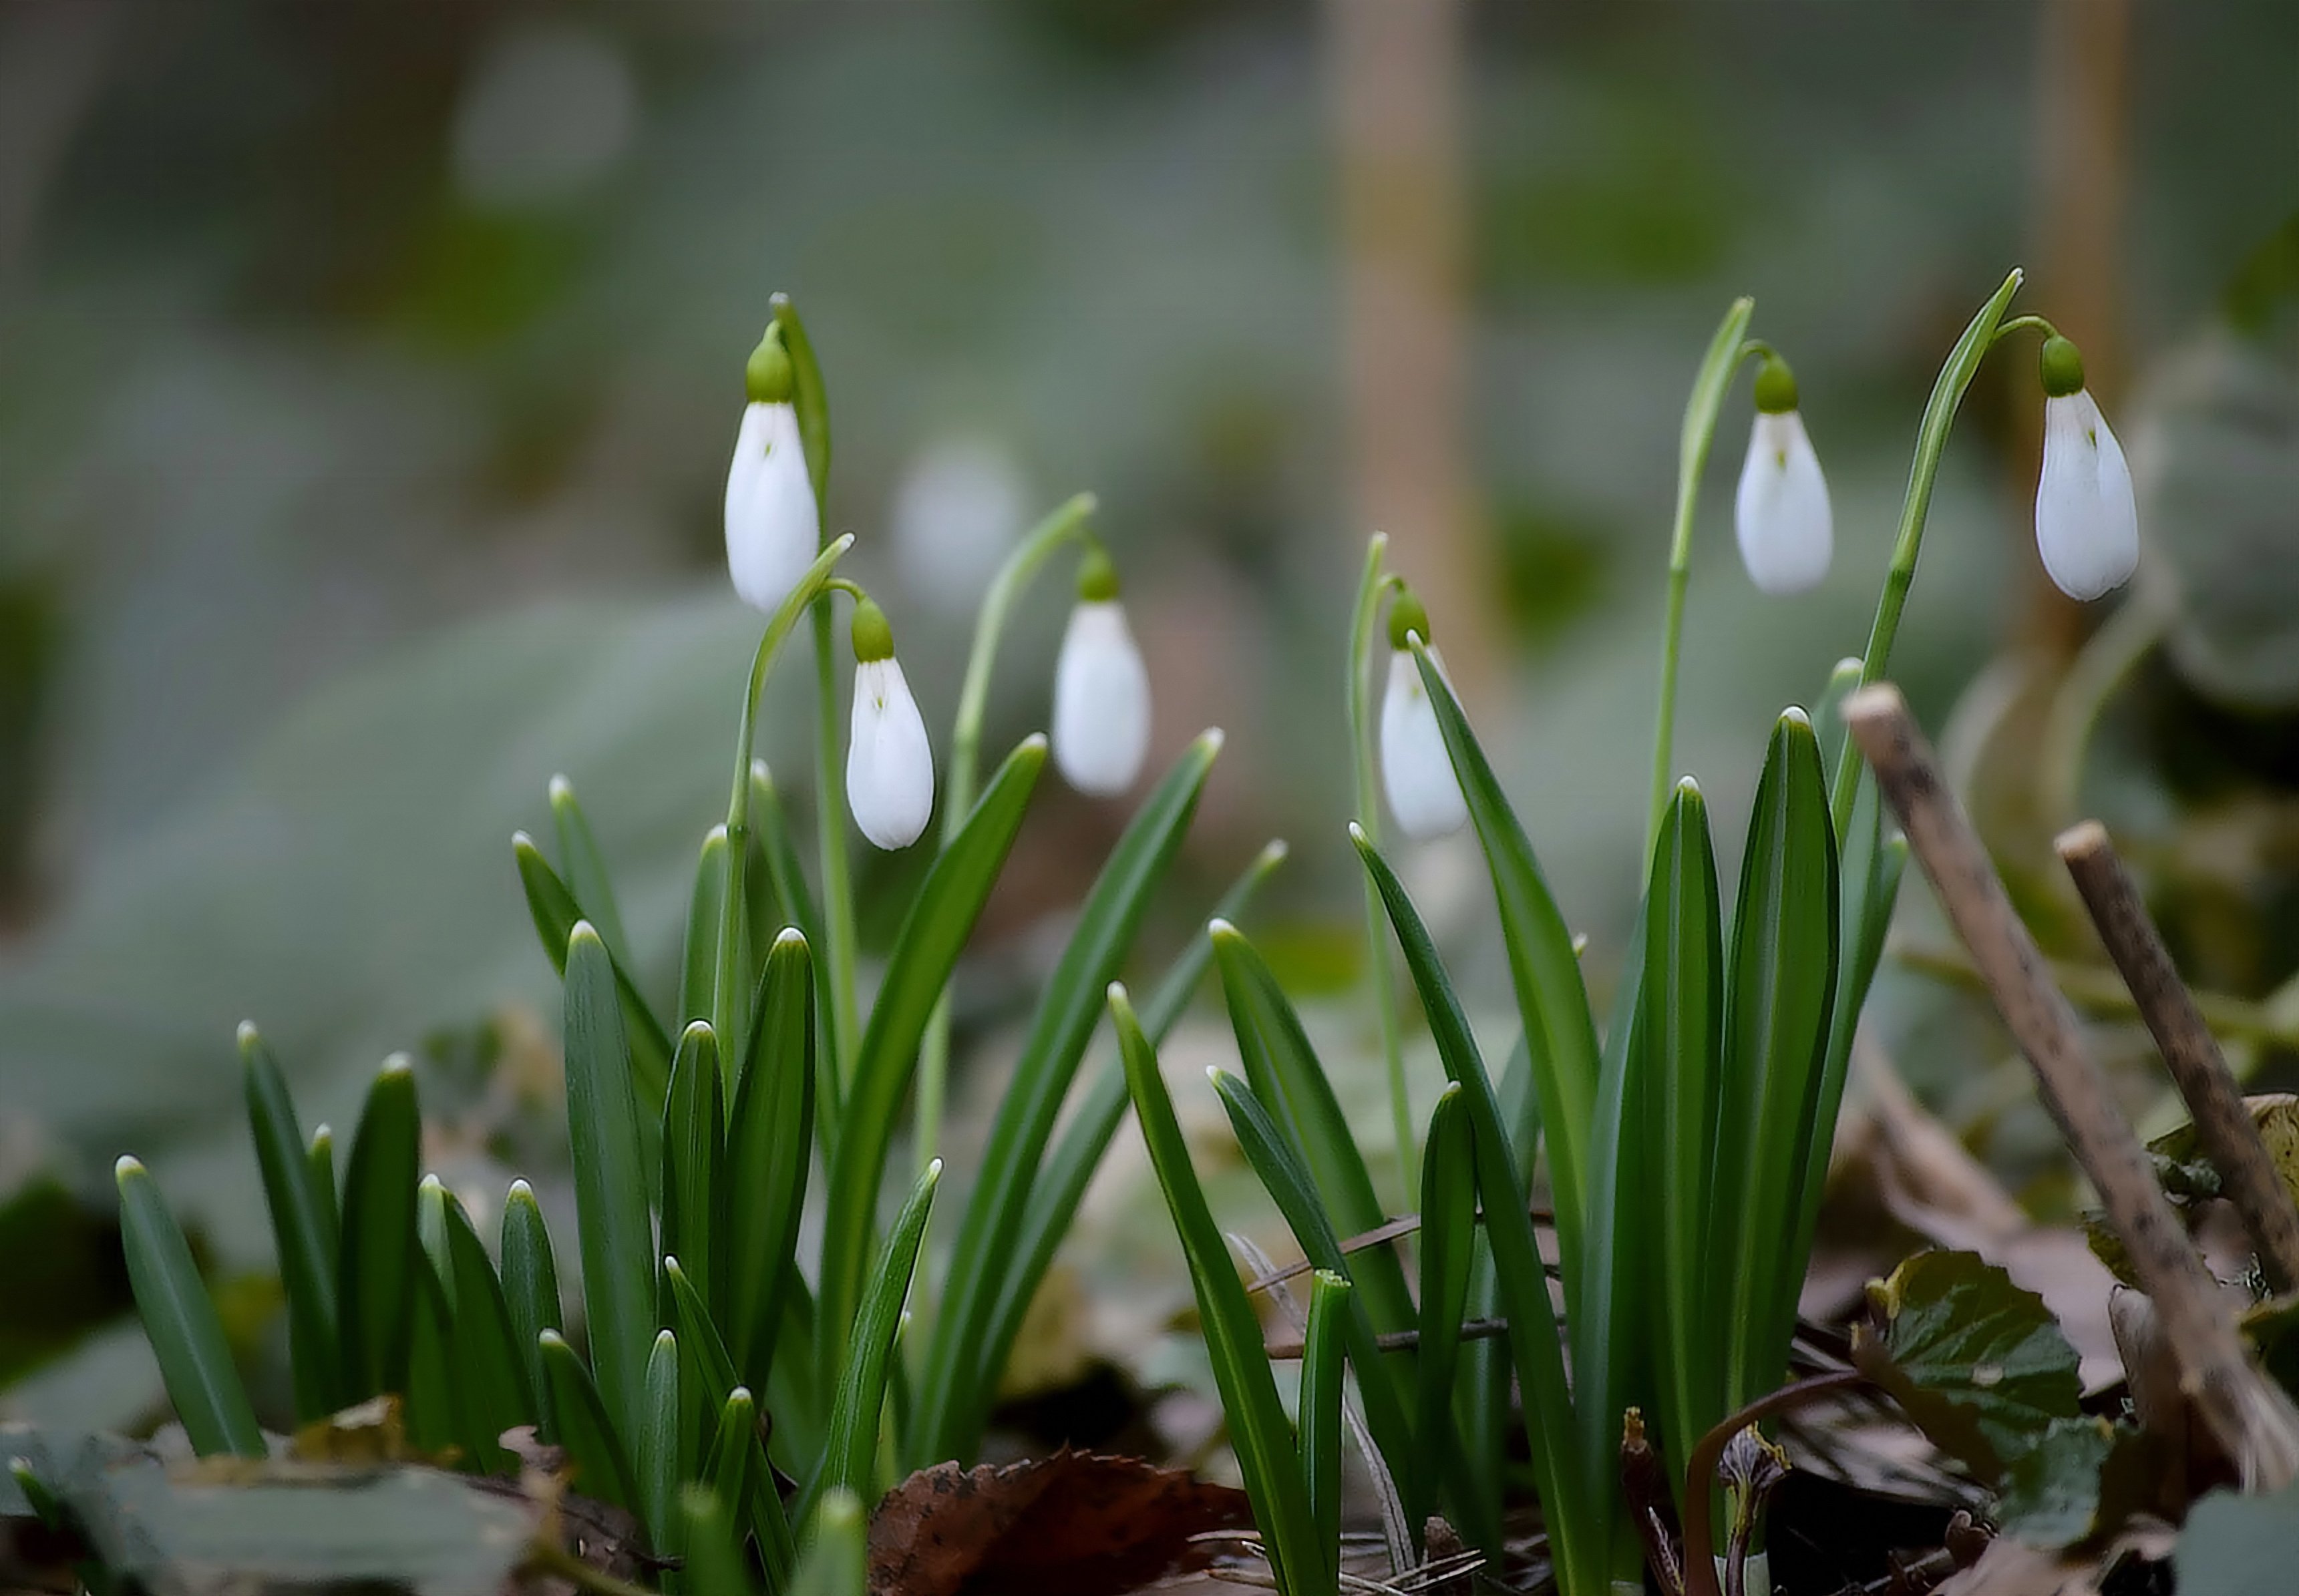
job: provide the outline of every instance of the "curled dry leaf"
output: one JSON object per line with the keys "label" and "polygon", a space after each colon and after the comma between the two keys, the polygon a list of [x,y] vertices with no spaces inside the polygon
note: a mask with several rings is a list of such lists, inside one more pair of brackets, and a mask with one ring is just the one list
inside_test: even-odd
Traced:
{"label": "curled dry leaf", "polygon": [[1186,1471],[1158,1468],[1138,1459],[1064,1451],[1043,1460],[964,1469],[950,1462],[915,1473],[884,1498],[869,1528],[869,1579],[872,1596],[950,1596],[977,1588],[1023,1596],[1040,1592],[1087,1596],[1126,1591],[1151,1581],[1197,1554],[1191,1537],[1211,1531],[1250,1526],[1250,1510],[1243,1492],[1197,1481]]}

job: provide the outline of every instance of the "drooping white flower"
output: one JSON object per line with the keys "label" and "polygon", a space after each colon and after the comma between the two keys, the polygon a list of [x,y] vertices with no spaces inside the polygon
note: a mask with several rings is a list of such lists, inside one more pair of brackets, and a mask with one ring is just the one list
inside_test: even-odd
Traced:
{"label": "drooping white flower", "polygon": [[747,385],[749,396],[729,469],[725,506],[725,532],[730,578],[743,600],[764,613],[776,611],[818,553],[819,514],[793,405],[788,358],[771,333],[750,362]]}
{"label": "drooping white flower", "polygon": [[[1390,809],[1401,829],[1414,839],[1429,839],[1455,831],[1467,820],[1467,810],[1437,718],[1407,638],[1419,634],[1426,643],[1428,625],[1425,610],[1409,592],[1400,592],[1392,604],[1390,623],[1391,650],[1380,722],[1380,747],[1382,780]],[[1432,645],[1427,650],[1440,674],[1447,680],[1441,657]]]}
{"label": "drooping white flower", "polygon": [[2130,578],[2139,553],[2136,500],[2130,474],[2121,449],[2084,385],[2079,354],[2071,342],[2055,336],[2046,342],[2042,365],[2046,393],[2044,444],[2035,509],[2038,551],[2050,579],[2069,597],[2081,601],[2098,598]]}
{"label": "drooping white flower", "polygon": [[1079,600],[1072,610],[1056,665],[1051,731],[1052,756],[1066,779],[1081,792],[1098,797],[1117,796],[1132,786],[1141,770],[1150,733],[1150,695],[1147,671],[1119,600],[1116,571],[1106,555],[1098,550],[1090,554],[1080,575]]}
{"label": "drooping white flower", "polygon": [[1773,596],[1793,594],[1814,587],[1826,575],[1832,553],[1832,514],[1825,479],[1797,409],[1796,385],[1784,362],[1768,356],[1755,383],[1757,410],[1735,498],[1736,536],[1747,574],[1760,590]]}
{"label": "drooping white flower", "polygon": [[875,846],[890,851],[908,847],[922,835],[932,815],[934,781],[932,750],[924,722],[893,651],[890,629],[879,607],[865,599],[857,605],[851,629],[857,664],[846,773],[848,802],[858,827]]}

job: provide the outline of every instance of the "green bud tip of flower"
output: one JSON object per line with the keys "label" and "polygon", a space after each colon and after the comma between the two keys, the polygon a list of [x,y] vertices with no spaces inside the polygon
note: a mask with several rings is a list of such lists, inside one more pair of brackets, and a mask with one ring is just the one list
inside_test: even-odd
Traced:
{"label": "green bud tip of flower", "polygon": [[1392,600],[1388,616],[1388,634],[1392,649],[1402,652],[1408,647],[1408,635],[1419,635],[1425,646],[1431,640],[1430,624],[1425,608],[1410,588],[1400,585]]}
{"label": "green bud tip of flower", "polygon": [[791,360],[783,347],[779,325],[771,325],[750,357],[746,366],[746,391],[749,401],[754,403],[789,403],[794,382]]}
{"label": "green bud tip of flower", "polygon": [[1754,383],[1754,400],[1758,411],[1766,414],[1782,414],[1798,409],[1799,398],[1797,382],[1788,364],[1776,354],[1766,353]]}
{"label": "green bud tip of flower", "polygon": [[891,658],[894,652],[891,627],[882,608],[872,600],[866,598],[858,601],[852,616],[851,633],[853,651],[858,663],[869,663]]}
{"label": "green bud tip of flower", "polygon": [[1079,567],[1077,591],[1081,601],[1097,603],[1113,601],[1118,597],[1120,587],[1116,568],[1106,550],[1095,546],[1087,551]]}
{"label": "green bud tip of flower", "polygon": [[2066,397],[2080,392],[2085,388],[2085,377],[2080,352],[2073,341],[2055,335],[2044,341],[2039,356],[2039,370],[2045,394],[2051,398]]}

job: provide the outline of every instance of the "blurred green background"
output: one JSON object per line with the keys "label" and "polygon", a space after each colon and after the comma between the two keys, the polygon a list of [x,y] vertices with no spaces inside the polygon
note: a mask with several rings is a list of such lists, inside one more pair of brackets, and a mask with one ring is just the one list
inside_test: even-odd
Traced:
{"label": "blurred green background", "polygon": [[[1709,785],[1730,868],[1766,727],[1863,641],[1925,392],[1963,320],[2014,263],[2031,269],[2021,302],[2077,335],[2142,477],[2148,564],[2106,634],[2041,591],[2027,531],[2038,408],[2029,350],[2011,346],[1983,374],[1950,453],[1896,668],[1971,782],[2044,924],[2071,923],[2033,854],[2071,804],[2107,811],[2151,870],[2186,954],[2229,995],[2268,1002],[2298,955],[2298,408],[2290,285],[2299,276],[2299,10],[2278,0],[1767,0],[1419,4],[1413,0],[0,0],[0,1381],[37,1371],[0,1406],[124,1422],[149,1395],[131,1332],[50,1360],[124,1298],[104,1234],[109,1161],[133,1145],[231,1265],[264,1258],[230,1034],[253,1015],[293,1066],[306,1115],[343,1121],[385,1051],[420,1047],[470,1132],[429,1150],[444,1168],[524,1156],[520,1092],[549,1076],[556,998],[518,893],[508,833],[544,824],[548,776],[571,776],[612,859],[643,964],[668,980],[693,848],[714,808],[755,621],[725,589],[718,512],[747,354],[776,288],[795,295],[828,373],[836,449],[827,522],[860,534],[853,567],[885,600],[941,747],[975,599],[1006,539],[1073,490],[1096,490],[1157,685],[1157,760],[1211,724],[1231,737],[1153,953],[1270,834],[1296,845],[1267,936],[1301,989],[1339,990],[1360,967],[1341,688],[1346,616],[1367,531],[1389,530],[1603,980],[1634,904],[1664,557],[1684,387],[1731,295],[1795,363],[1837,505],[1837,566],[1815,595],[1764,602],[1737,568],[1728,524],[1747,401],[1732,399],[1703,500],[1678,762]],[[960,987],[969,1034],[997,1035],[1124,815],[1048,787]],[[1903,1068],[1947,1100],[2003,1049],[1968,1013],[1895,971],[1883,1000]],[[1050,575],[1003,657],[990,746],[1042,725],[1065,578]],[[1498,968],[1465,842],[1408,862],[1473,982]],[[764,743],[793,792],[806,790],[805,694],[779,682]],[[919,860],[867,856],[864,938],[884,941]],[[1978,1127],[2018,1096],[1990,1087],[1957,1120]]]}

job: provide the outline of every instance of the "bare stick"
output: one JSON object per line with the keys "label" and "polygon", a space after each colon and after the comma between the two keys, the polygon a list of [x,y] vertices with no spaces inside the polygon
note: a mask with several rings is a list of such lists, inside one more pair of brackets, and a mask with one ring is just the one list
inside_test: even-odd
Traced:
{"label": "bare stick", "polygon": [[2262,1269],[2278,1292],[2299,1284],[2299,1215],[2206,1021],[2172,964],[2170,955],[2105,829],[2097,821],[2087,821],[2062,834],[2054,844],[2194,1119],[2197,1137],[2257,1249]]}
{"label": "bare stick", "polygon": [[2183,1384],[2203,1418],[2253,1489],[2278,1490],[2299,1471],[2299,1411],[2253,1369],[2210,1277],[2155,1180],[2145,1148],[2113,1104],[2103,1074],[2084,1046],[2073,1010],[2049,978],[2040,952],[2013,909],[2000,880],[1895,686],[1880,682],[1847,699],[1843,714],[1952,923],[1987,981],[2007,1026],[2037,1074],[2041,1097],[2102,1199],[2143,1287],[2153,1299],[2182,1368]]}

